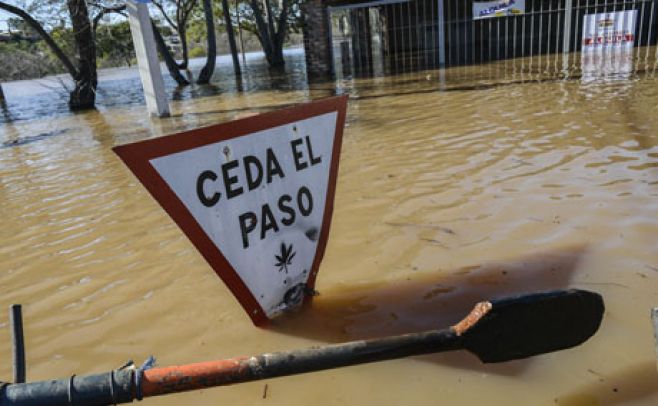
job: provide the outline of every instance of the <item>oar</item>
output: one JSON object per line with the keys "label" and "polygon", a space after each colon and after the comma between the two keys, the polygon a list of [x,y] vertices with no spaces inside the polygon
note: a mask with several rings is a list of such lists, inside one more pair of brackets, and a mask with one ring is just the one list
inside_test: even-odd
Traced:
{"label": "oar", "polygon": [[[604,308],[602,297],[596,293],[579,290],[566,290],[517,296],[501,300],[478,303],[467,317],[451,328],[319,347],[183,365],[143,370],[123,369],[104,374],[66,380],[9,385],[1,398],[8,405],[66,405],[73,401],[80,405],[92,405],[130,402],[135,398],[147,397],[322,370],[417,355],[463,349],[470,351],[486,363],[513,360],[574,347],[584,342],[596,332],[602,319]],[[58,403],[48,402],[48,391],[57,394]]]}

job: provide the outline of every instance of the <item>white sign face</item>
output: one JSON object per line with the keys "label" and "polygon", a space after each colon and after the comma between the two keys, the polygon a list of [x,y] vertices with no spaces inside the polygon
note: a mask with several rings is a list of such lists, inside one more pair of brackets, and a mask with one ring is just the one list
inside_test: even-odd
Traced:
{"label": "white sign face", "polygon": [[520,15],[525,12],[525,0],[497,0],[499,1],[477,2],[472,2],[473,18],[474,20],[487,18]]}
{"label": "white sign face", "polygon": [[628,78],[632,71],[632,54],[637,15],[637,10],[629,10],[606,13],[590,14],[583,16],[583,39],[581,57],[582,82],[588,82],[598,80],[623,80]]}
{"label": "white sign face", "polygon": [[307,293],[312,292],[315,278],[327,239],[343,125],[345,119],[346,97],[325,100],[217,126],[116,148],[117,152],[194,243],[218,274],[229,285],[257,325],[301,303]]}
{"label": "white sign face", "polygon": [[587,14],[583,16],[583,36],[582,51],[585,52],[608,49],[615,49],[620,50],[633,48],[634,43],[637,14],[637,10],[615,11],[614,12],[591,14]]}

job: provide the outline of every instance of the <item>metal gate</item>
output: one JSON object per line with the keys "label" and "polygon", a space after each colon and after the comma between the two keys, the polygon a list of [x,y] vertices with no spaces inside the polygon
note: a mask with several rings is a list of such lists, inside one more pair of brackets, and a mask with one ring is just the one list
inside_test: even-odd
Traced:
{"label": "metal gate", "polygon": [[[634,48],[643,48],[646,58],[658,59],[658,51],[649,48],[657,43],[658,0],[500,0],[485,3],[518,4],[523,10],[484,19],[474,13],[474,5],[481,9],[483,2],[456,0],[384,0],[330,7],[334,75],[339,78],[386,75],[462,65],[486,63],[492,61],[522,57],[554,56],[555,60],[569,61],[569,53],[580,52],[583,41],[583,15],[598,13],[637,10],[634,38]],[[491,11],[485,7],[484,13]]]}

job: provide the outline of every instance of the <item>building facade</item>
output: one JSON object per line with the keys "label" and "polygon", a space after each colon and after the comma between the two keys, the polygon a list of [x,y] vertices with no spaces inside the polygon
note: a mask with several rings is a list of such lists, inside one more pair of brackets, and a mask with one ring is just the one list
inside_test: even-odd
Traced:
{"label": "building facade", "polygon": [[[469,0],[382,0],[368,1],[340,0],[309,0],[305,6],[305,46],[309,76],[369,76],[430,69],[446,66],[483,63],[503,59],[581,51],[590,32],[599,32],[598,39],[602,46],[615,46],[623,42],[633,47],[655,46],[657,39],[658,0],[497,0],[484,2]],[[594,14],[597,19],[596,27],[590,22]]]}

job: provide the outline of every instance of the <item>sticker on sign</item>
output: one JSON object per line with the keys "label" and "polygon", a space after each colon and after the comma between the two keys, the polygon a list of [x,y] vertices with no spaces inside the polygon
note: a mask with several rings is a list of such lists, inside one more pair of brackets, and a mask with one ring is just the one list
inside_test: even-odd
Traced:
{"label": "sticker on sign", "polygon": [[313,291],[316,277],[328,237],[347,102],[347,96],[339,96],[222,124],[117,147],[113,149],[188,237],[241,303],[255,324],[260,325],[284,311],[297,306]]}

